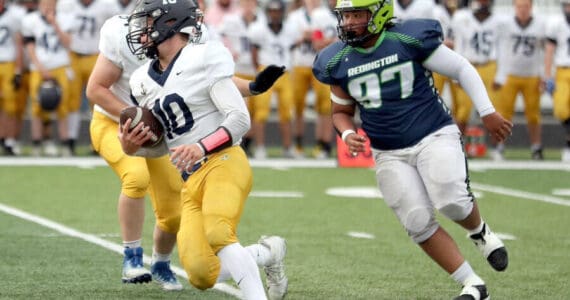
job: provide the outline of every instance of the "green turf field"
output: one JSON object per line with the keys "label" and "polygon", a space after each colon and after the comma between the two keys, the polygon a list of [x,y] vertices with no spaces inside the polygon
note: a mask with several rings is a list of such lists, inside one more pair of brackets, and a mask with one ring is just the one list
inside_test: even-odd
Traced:
{"label": "green turf field", "polygon": [[[392,213],[375,194],[375,180],[373,170],[331,168],[333,162],[324,162],[322,167],[294,167],[284,164],[254,168],[254,187],[239,228],[239,236],[243,245],[256,242],[260,235],[274,234],[284,236],[289,244],[286,265],[289,280],[289,299],[452,299],[462,289],[410,241]],[[119,228],[116,211],[119,184],[113,172],[105,166],[92,166],[93,160],[14,160],[0,159],[0,299],[236,299],[220,290],[201,292],[194,289],[181,276],[185,289],[181,292],[164,292],[156,285],[123,285],[120,280],[122,256],[113,250],[120,250]],[[503,236],[510,255],[510,266],[505,273],[495,273],[467,238],[465,231],[446,220],[441,220],[478,274],[484,279],[493,299],[570,299],[568,280],[570,276],[570,167],[554,162],[539,164],[525,162],[498,164],[478,160],[471,163],[471,174],[474,190],[479,197],[480,209],[493,230]],[[147,255],[151,255],[152,211],[148,204],[143,245]],[[330,193],[335,189],[348,195],[336,196]],[[180,267],[175,253],[173,263]],[[57,166],[44,166],[50,161]]]}

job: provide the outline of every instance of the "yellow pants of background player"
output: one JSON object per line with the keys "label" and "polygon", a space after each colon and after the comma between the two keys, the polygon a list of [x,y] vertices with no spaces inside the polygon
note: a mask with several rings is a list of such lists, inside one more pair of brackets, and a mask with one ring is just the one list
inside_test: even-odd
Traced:
{"label": "yellow pants of background player", "polygon": [[[58,118],[66,117],[69,111],[68,109],[70,94],[69,82],[66,69],[68,67],[61,67],[49,71],[52,77],[56,80],[59,85],[61,89],[61,100],[56,111]],[[38,90],[43,80],[41,74],[37,71],[32,71],[30,78],[30,87],[32,102],[32,115],[34,116],[41,117],[44,113],[41,108],[38,101]]]}
{"label": "yellow pants of background player", "polygon": [[540,77],[521,77],[509,75],[505,83],[499,91],[497,100],[494,101],[496,110],[505,118],[508,120],[512,120],[515,108],[517,94],[520,92],[523,96],[525,107],[525,116],[529,125],[536,125],[540,123]]}
{"label": "yellow pants of background player", "polygon": [[0,111],[4,111],[6,113],[11,116],[16,116],[17,112],[17,106],[16,95],[12,81],[14,74],[14,63],[10,62],[6,62],[4,63],[0,63],[0,90],[1,94],[0,103]]}
{"label": "yellow pants of background player", "polygon": [[[271,97],[274,92],[277,94],[278,110],[280,122],[288,122],[292,119],[293,97],[293,88],[291,84],[290,74],[286,71],[274,84],[268,91],[259,95],[251,97],[251,101],[253,102],[253,109],[250,113],[254,121],[262,123],[266,122],[269,116],[271,109]],[[262,66],[259,70],[264,70]]]}
{"label": "yellow pants of background player", "polygon": [[294,88],[294,109],[296,117],[302,117],[306,106],[306,96],[310,88],[312,88],[315,94],[315,111],[320,115],[329,115],[331,112],[330,89],[328,85],[323,84],[314,77],[311,67],[302,67],[298,66],[293,68],[292,76],[291,77]]}
{"label": "yellow pants of background player", "polygon": [[98,56],[97,54],[91,55],[80,55],[76,53],[70,52],[69,56],[70,56],[71,65],[74,75],[70,83],[70,100],[68,108],[69,112],[76,112],[80,110],[82,99],[82,94],[83,88],[86,84],[93,69]]}
{"label": "yellow pants of background player", "polygon": [[[461,87],[457,92],[457,102],[452,107],[452,114],[457,123],[468,123],[470,119],[471,115],[472,107],[472,103],[470,98]],[[482,65],[474,66],[482,79],[488,94],[493,104],[494,104],[497,99],[496,93],[493,89],[493,82],[497,67],[495,62],[491,62]]]}
{"label": "yellow pants of background player", "polygon": [[457,92],[459,88],[458,84],[454,83],[450,78],[434,72],[433,74],[434,84],[434,85],[440,96],[443,94],[445,84],[447,84],[449,88],[450,92],[451,100],[450,98],[451,107],[457,107]]}
{"label": "yellow pants of background player", "polygon": [[166,232],[176,234],[178,230],[180,221],[180,193],[182,186],[182,180],[179,173],[169,159],[168,155],[158,158],[149,158],[130,156],[123,152],[117,135],[119,126],[117,122],[98,112],[94,112],[90,125],[90,133],[94,149],[103,157],[119,178],[121,182],[121,193],[131,198],[143,198],[148,190],[156,219],[157,227]]}
{"label": "yellow pants of background player", "polygon": [[570,117],[570,68],[560,68],[560,67],[556,69],[556,87],[555,91],[553,95],[553,110],[554,116],[558,119],[562,121],[567,121]]}
{"label": "yellow pants of background player", "polygon": [[252,171],[244,151],[238,146],[233,146],[209,156],[207,162],[186,180],[182,189],[182,212],[180,228],[177,238],[177,243],[181,262],[190,279],[190,283],[197,288],[204,289],[212,287],[216,282],[220,269],[220,261],[216,254],[219,250],[228,245],[238,242],[237,229],[247,197],[251,189],[252,183]]}

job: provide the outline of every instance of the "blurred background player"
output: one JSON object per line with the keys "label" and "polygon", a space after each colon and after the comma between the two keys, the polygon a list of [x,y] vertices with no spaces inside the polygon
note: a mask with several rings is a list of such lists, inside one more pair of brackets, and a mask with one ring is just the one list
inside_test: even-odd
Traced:
{"label": "blurred background player", "polygon": [[295,42],[296,33],[286,20],[285,15],[285,3],[280,0],[271,0],[264,6],[268,23],[254,23],[248,30],[248,36],[252,45],[251,49],[252,61],[257,70],[261,70],[265,66],[272,65],[284,65],[287,70],[268,92],[253,97],[252,128],[254,133],[255,147],[254,158],[264,160],[267,156],[265,137],[265,127],[271,111],[271,97],[275,93],[277,97],[277,101],[283,156],[287,158],[297,158],[298,156],[291,142],[291,123],[293,103],[293,88],[289,72],[291,67],[290,50]]}
{"label": "blurred background player", "polygon": [[[70,42],[70,38],[67,32],[71,23],[62,15],[55,15],[56,0],[39,0],[39,10],[26,15],[23,21],[22,32],[26,51],[30,58],[32,71],[30,79],[30,91],[32,100],[32,131],[33,155],[39,155],[43,140],[43,122],[46,117],[46,112],[41,109],[38,102],[38,88],[44,80],[55,79],[61,89],[61,101],[56,110],[59,140],[62,146],[61,150],[64,156],[71,156],[71,149],[68,137],[67,115],[70,92],[68,73],[69,62],[68,49]],[[57,150],[46,151],[55,147],[52,141],[46,141],[44,152],[51,155],[58,155]]]}
{"label": "blurred background player", "polygon": [[435,4],[433,0],[394,0],[393,3],[394,11],[394,15],[398,18],[403,20],[419,18],[433,18],[433,8]]}
{"label": "blurred background player", "polygon": [[97,59],[100,28],[106,20],[114,15],[119,13],[117,5],[113,5],[118,0],[66,0],[64,5],[58,6],[57,10],[58,14],[65,14],[70,20],[71,24],[68,33],[70,37],[69,54],[72,74],[70,82],[70,96],[68,106],[68,127],[69,143],[71,150],[71,154],[75,156],[75,144],[79,136],[81,120],[80,110],[83,102],[83,91]]}
{"label": "blurred background player", "polygon": [[[541,92],[540,87],[543,68],[543,61],[545,36],[545,23],[541,16],[532,14],[532,0],[513,0],[514,16],[505,19],[500,31],[498,31],[499,51],[497,59],[498,68],[495,80],[494,88],[498,90],[498,98],[495,104],[497,111],[507,119],[512,121],[517,95],[521,93],[524,100],[524,106],[531,151],[531,159],[540,160],[544,159],[542,146],[541,131],[541,113],[540,102]],[[502,150],[493,157],[496,159],[502,159],[503,143],[498,143],[497,148]]]}
{"label": "blurred background player", "polygon": [[23,53],[22,38],[20,33],[21,27],[21,21],[26,11],[16,5],[7,3],[6,0],[0,0],[0,27],[2,34],[0,41],[0,142],[4,155],[14,155],[19,154],[19,147],[17,143],[22,113],[18,105],[16,92],[21,84],[21,77],[23,65]]}
{"label": "blurred background player", "polygon": [[313,152],[314,157],[319,158],[325,158],[330,156],[332,135],[333,131],[330,116],[330,91],[328,87],[317,80],[313,75],[311,69],[312,64],[316,56],[316,51],[313,45],[313,39],[323,39],[323,31],[315,26],[314,21],[314,13],[323,7],[320,0],[303,0],[304,5],[290,13],[287,18],[293,29],[298,34],[292,50],[292,66],[291,79],[294,86],[294,112],[295,116],[294,127],[295,149],[297,157],[304,157],[303,139],[305,134],[305,120],[304,115],[306,107],[306,96],[311,88],[315,97],[315,102],[314,107],[317,114],[317,119],[315,136],[317,144]]}
{"label": "blurred background player", "polygon": [[[373,150],[376,180],[386,203],[392,210],[412,240],[435,262],[463,287],[461,293],[456,299],[488,299],[489,295],[485,283],[473,270],[452,238],[436,219],[436,210],[465,229],[482,254],[496,271],[504,271],[509,263],[505,246],[483,220],[469,186],[469,177],[460,132],[432,84],[431,69],[458,80],[470,96],[478,111],[486,128],[499,140],[507,138],[511,132],[512,124],[495,111],[476,71],[465,59],[442,44],[443,38],[439,22],[427,19],[414,19],[392,23],[392,2],[383,0],[339,0],[337,5],[340,42],[327,47],[318,54],[313,70],[318,79],[331,86],[334,126],[351,153],[364,152],[367,138]],[[367,137],[356,133],[355,114],[358,110]]]}
{"label": "blurred background player", "polygon": [[[442,29],[444,39],[443,44],[453,50],[453,40],[450,36],[451,32],[450,28],[452,16],[459,8],[459,0],[441,0],[443,2],[433,7],[433,18],[439,21]],[[446,99],[452,108],[457,106],[456,100],[456,96],[459,86],[449,78],[440,74],[433,72],[434,85],[442,97],[443,97],[445,85],[448,88],[450,99]]]}
{"label": "blurred background player", "polygon": [[562,150],[561,156],[562,162],[570,162],[570,46],[567,41],[570,41],[570,0],[560,0],[562,11],[562,16],[557,16],[548,22],[546,34],[547,40],[545,48],[544,73],[545,88],[553,96],[553,112],[555,117],[561,121],[565,134],[565,144]]}
{"label": "blurred background player", "polygon": [[[500,17],[492,12],[492,0],[471,0],[468,8],[457,11],[452,17],[451,28],[454,50],[458,53],[466,58],[476,69],[483,81],[488,94],[492,102],[498,101],[493,85],[497,67],[496,63],[497,47],[497,36],[500,29],[501,21]],[[457,90],[456,99],[456,105],[452,107],[452,114],[462,134],[464,134],[471,117],[472,104],[468,96],[462,88]],[[500,149],[494,149],[491,153],[493,157],[500,155]],[[496,140],[492,143],[496,144]]]}
{"label": "blurred background player", "polygon": [[[258,11],[258,4],[257,0],[239,0],[239,11],[233,14],[226,14],[219,27],[219,33],[225,46],[231,51],[235,64],[235,76],[248,80],[254,80],[256,71],[252,61],[251,48],[251,44],[247,35],[248,30],[254,22],[266,23],[265,16],[261,11]],[[242,145],[248,156],[253,156],[250,148],[253,135],[253,131],[250,129],[243,139]],[[245,102],[250,112],[253,112],[253,101],[248,97]]]}

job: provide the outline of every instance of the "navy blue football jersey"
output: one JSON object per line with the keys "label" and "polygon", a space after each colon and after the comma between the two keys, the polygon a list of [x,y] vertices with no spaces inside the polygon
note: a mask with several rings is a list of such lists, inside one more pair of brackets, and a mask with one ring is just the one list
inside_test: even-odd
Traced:
{"label": "navy blue football jersey", "polygon": [[434,88],[431,71],[421,65],[443,41],[442,29],[438,21],[425,19],[411,19],[394,25],[385,30],[372,50],[368,50],[352,47],[342,42],[337,42],[322,50],[316,58],[313,67],[313,73],[318,80],[326,84],[339,86],[356,101],[362,122],[362,127],[370,139],[373,148],[384,150],[400,149],[414,145],[427,135],[453,122],[448,109]]}

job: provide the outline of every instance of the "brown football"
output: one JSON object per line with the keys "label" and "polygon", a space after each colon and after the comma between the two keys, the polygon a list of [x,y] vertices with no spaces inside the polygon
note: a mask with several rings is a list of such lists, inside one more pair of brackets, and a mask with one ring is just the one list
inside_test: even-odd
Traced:
{"label": "brown football", "polygon": [[129,118],[132,120],[129,131],[135,127],[142,121],[146,126],[150,127],[150,130],[153,134],[153,136],[141,146],[146,147],[152,147],[158,145],[162,141],[163,137],[163,128],[160,122],[149,109],[143,107],[137,106],[131,106],[122,110],[120,114],[120,125],[123,126]]}

